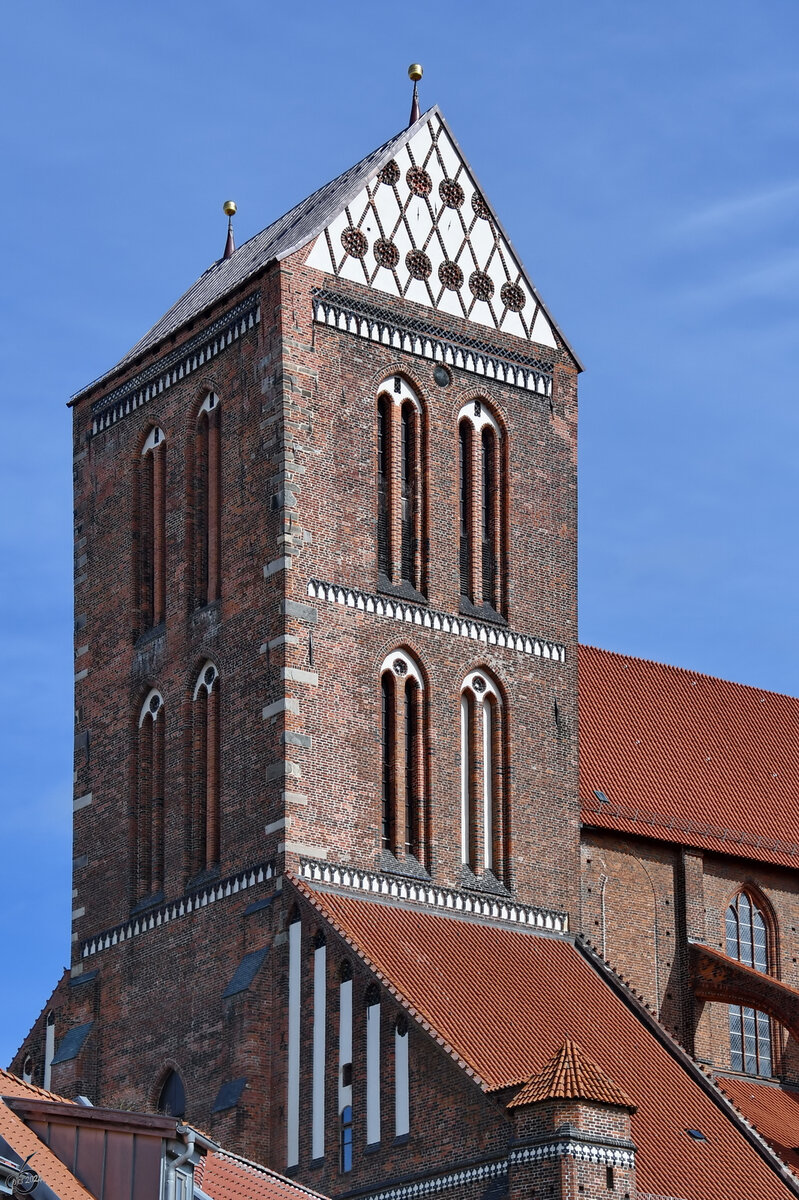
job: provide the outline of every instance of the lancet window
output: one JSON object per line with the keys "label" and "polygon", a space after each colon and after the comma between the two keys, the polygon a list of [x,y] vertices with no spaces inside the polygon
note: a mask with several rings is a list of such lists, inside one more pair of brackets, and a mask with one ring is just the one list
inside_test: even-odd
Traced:
{"label": "lancet window", "polygon": [[400,857],[411,855],[423,862],[425,857],[426,835],[426,782],[424,684],[420,669],[407,652],[400,650],[390,653],[381,666],[381,829],[383,848]]}
{"label": "lancet window", "polygon": [[419,397],[402,376],[396,375],[385,381],[378,390],[377,407],[377,552],[379,583],[383,586],[409,588],[421,593],[426,591],[424,548],[426,514],[423,478],[424,445],[423,412]]}
{"label": "lancet window", "polygon": [[143,901],[163,891],[164,879],[164,805],[165,731],[166,719],[164,701],[160,692],[153,688],[148,694],[140,710],[137,727],[131,838],[131,856],[132,894],[134,903]]}
{"label": "lancet window", "polygon": [[217,865],[220,860],[220,689],[219,673],[214,663],[207,661],[202,667],[194,685],[191,712],[191,759],[189,772],[190,788],[189,835],[189,872],[193,875]]}
{"label": "lancet window", "polygon": [[165,493],[166,447],[163,431],[155,426],[150,432],[142,448],[139,466],[136,559],[136,584],[140,634],[161,624],[165,615],[165,578],[166,566],[165,527],[166,500]]}
{"label": "lancet window", "polygon": [[219,599],[221,587],[221,455],[220,435],[221,408],[218,396],[211,390],[206,395],[200,408],[194,432],[190,506],[189,517],[193,524],[191,534],[193,569],[193,592],[195,606],[203,606]]}
{"label": "lancet window", "polygon": [[[745,890],[738,893],[727,909],[725,919],[726,951],[729,956],[760,972],[768,973],[770,947],[767,921],[754,896]],[[754,1075],[772,1076],[772,1049],[771,1022],[768,1015],[753,1008],[731,1004],[729,1014],[731,1065],[733,1069]]]}
{"label": "lancet window", "polygon": [[461,744],[461,861],[474,872],[490,871],[501,879],[505,872],[507,821],[505,813],[505,712],[498,686],[485,671],[472,671],[462,685],[460,705]]}
{"label": "lancet window", "polygon": [[504,446],[499,425],[483,401],[477,399],[462,407],[458,422],[459,482],[459,566],[461,597],[471,605],[505,615],[505,474],[503,459]]}

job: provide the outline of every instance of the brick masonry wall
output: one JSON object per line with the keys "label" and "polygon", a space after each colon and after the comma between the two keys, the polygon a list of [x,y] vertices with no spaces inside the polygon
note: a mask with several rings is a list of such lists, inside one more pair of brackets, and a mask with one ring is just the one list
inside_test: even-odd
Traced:
{"label": "brick masonry wall", "polygon": [[[730,1069],[728,1006],[722,1004],[698,1002],[693,998],[687,964],[688,938],[701,941],[726,953],[724,920],[727,906],[742,887],[754,888],[765,902],[764,910],[771,923],[770,971],[791,987],[799,988],[797,933],[799,926],[799,880],[791,870],[629,838],[618,837],[595,830],[585,830],[582,849],[582,923],[584,931],[616,969],[659,1014],[664,1024],[701,1060],[722,1070]],[[772,1022],[774,1071],[793,1084],[799,1080],[796,1050],[779,1024]]]}
{"label": "brick masonry wall", "polygon": [[[296,643],[286,646],[281,665],[306,673],[293,690],[300,712],[287,717],[294,732],[312,741],[290,753],[301,802],[287,809],[291,832],[286,842],[336,860],[374,867],[379,860],[380,805],[379,666],[388,651],[404,646],[418,661],[426,678],[434,879],[456,884],[459,870],[459,697],[462,678],[476,666],[486,666],[503,687],[510,735],[511,881],[515,895],[524,901],[575,911],[577,866],[576,782],[575,443],[576,412],[575,375],[565,353],[560,357],[553,403],[455,369],[450,387],[435,385],[432,363],[312,322],[311,290],[330,281],[303,266],[302,251],[282,265],[283,313],[292,315],[291,337],[284,336],[284,393],[292,388],[293,461],[303,469],[293,482],[292,509],[295,537],[284,586],[291,601],[312,606],[308,620],[288,622]],[[458,556],[457,415],[462,405],[479,397],[492,408],[508,434],[510,535],[508,623],[512,629],[553,639],[568,647],[565,665],[495,648],[307,597],[307,582],[312,577],[377,593],[376,399],[379,383],[399,372],[421,396],[427,428],[428,459],[425,470],[429,518],[429,603],[432,608],[457,615],[460,595]],[[401,301],[390,301],[399,320],[418,314]],[[505,337],[508,353],[530,350]],[[356,296],[358,288],[337,281],[338,291]],[[457,337],[458,321],[448,321]]]}

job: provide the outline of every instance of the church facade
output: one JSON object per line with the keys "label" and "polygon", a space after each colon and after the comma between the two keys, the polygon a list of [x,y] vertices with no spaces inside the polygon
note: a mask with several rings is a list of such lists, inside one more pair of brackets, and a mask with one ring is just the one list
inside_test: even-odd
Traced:
{"label": "church facade", "polygon": [[695,1200],[799,1193],[798,1015],[799,831],[791,785],[799,706],[794,700],[577,645],[577,360],[529,278],[441,113],[434,107],[361,162],[212,266],[114,369],[74,397],[76,663],[72,962],[14,1060],[13,1069],[32,1083],[109,1106],[151,1106],[191,1120],[229,1146],[329,1196],[643,1196]]}

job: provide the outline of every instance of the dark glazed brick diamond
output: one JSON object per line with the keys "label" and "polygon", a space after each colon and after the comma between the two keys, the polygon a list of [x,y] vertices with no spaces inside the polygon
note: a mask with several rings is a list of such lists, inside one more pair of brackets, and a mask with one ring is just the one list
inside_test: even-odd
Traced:
{"label": "dark glazed brick diamond", "polygon": [[477,299],[485,301],[490,300],[494,292],[494,286],[493,282],[485,272],[475,271],[470,275],[469,282],[469,286],[472,293]]}
{"label": "dark glazed brick diamond", "polygon": [[377,178],[380,183],[392,186],[398,182],[400,175],[400,171],[396,161],[392,160],[386,164],[378,174]]}
{"label": "dark glazed brick diamond", "polygon": [[385,267],[391,269],[395,268],[399,259],[399,252],[394,243],[387,239],[380,238],[375,242],[374,249],[374,257],[379,266]]}
{"label": "dark glazed brick diamond", "polygon": [[451,261],[444,261],[439,267],[438,272],[438,276],[441,283],[450,290],[457,290],[462,286],[464,278],[462,269],[455,263]]}
{"label": "dark glazed brick diamond", "polygon": [[428,279],[432,271],[432,265],[430,259],[424,252],[417,250],[412,250],[406,256],[406,265],[412,277],[420,280],[424,280]]}
{"label": "dark glazed brick diamond", "polygon": [[471,203],[474,212],[477,217],[488,220],[490,217],[490,211],[484,199],[478,192],[473,192]]}
{"label": "dark glazed brick diamond", "polygon": [[442,181],[439,185],[439,193],[442,200],[446,206],[453,208],[459,208],[463,205],[465,197],[463,189],[456,181],[447,179]]}
{"label": "dark glazed brick diamond", "polygon": [[502,302],[510,311],[519,312],[523,309],[526,299],[523,289],[517,284],[507,282],[502,286],[500,294]]}
{"label": "dark glazed brick diamond", "polygon": [[429,195],[432,189],[432,181],[430,176],[423,168],[413,167],[408,170],[406,176],[406,180],[411,191],[418,196],[425,197]]}
{"label": "dark glazed brick diamond", "polygon": [[351,226],[343,231],[341,235],[341,243],[347,254],[353,257],[361,259],[364,257],[368,248],[368,243],[365,235],[359,230]]}

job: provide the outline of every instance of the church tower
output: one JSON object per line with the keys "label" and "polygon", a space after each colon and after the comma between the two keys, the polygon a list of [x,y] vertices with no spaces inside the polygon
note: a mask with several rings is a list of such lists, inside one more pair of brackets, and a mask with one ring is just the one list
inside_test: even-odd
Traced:
{"label": "church tower", "polygon": [[[296,1123],[310,1063],[298,1042],[297,1013],[314,1002],[304,972],[326,943],[298,941],[304,884],[369,893],[562,933],[576,920],[579,887],[576,668],[576,435],[578,363],[546,309],[438,108],[434,107],[373,153],[210,268],[116,367],[74,397],[76,689],[72,967],[20,1054],[43,1060],[49,1085],[106,1104],[147,1102],[189,1117],[245,1152],[284,1169],[320,1158]],[[355,1100],[339,1072],[337,1119]]]}

